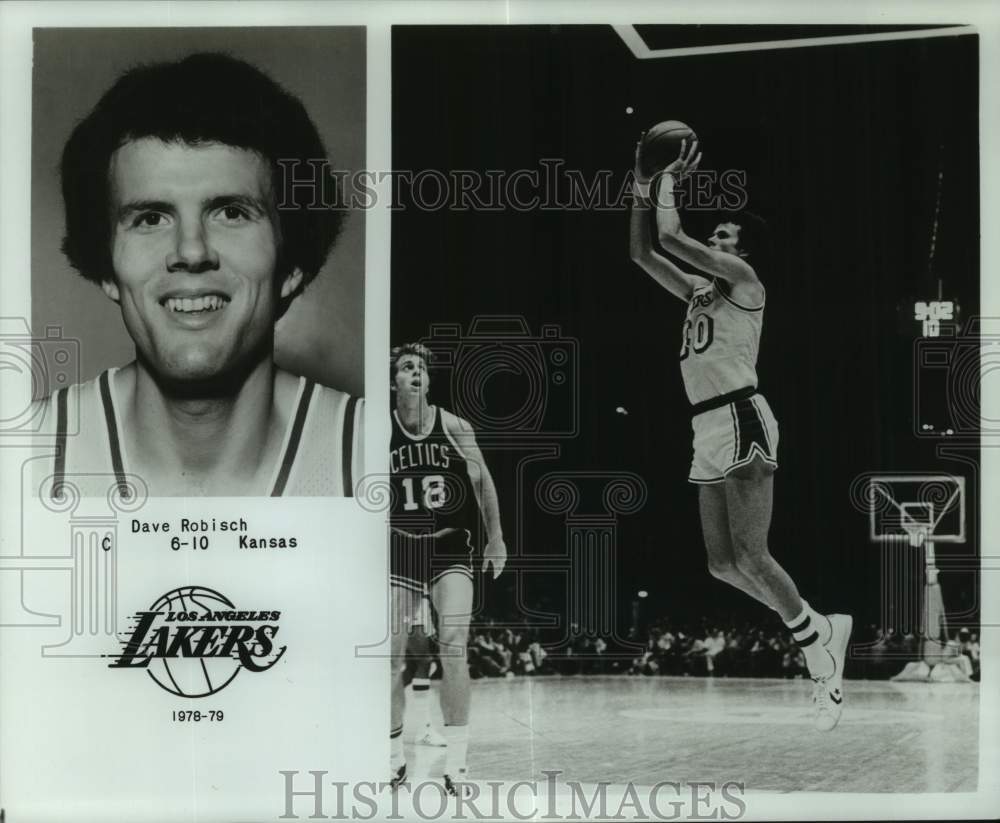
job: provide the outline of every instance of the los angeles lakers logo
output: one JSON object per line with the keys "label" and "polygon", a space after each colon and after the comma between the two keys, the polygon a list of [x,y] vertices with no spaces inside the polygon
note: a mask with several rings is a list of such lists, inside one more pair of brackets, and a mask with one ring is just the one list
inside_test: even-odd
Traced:
{"label": "los angeles lakers logo", "polygon": [[200,698],[215,694],[230,684],[243,668],[253,672],[263,672],[275,665],[282,657],[287,647],[276,647],[280,611],[242,611],[218,591],[199,586],[185,586],[171,591],[156,600],[148,610],[135,613],[132,631],[121,653],[109,667],[145,669],[150,678],[164,690],[181,697]]}

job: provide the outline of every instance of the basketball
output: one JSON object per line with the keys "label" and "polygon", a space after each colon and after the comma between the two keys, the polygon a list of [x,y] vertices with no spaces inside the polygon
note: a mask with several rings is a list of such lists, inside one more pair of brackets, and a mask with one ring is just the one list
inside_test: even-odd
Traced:
{"label": "basketball", "polygon": [[[147,669],[149,676],[165,690],[179,697],[197,698],[212,695],[230,683],[242,667],[240,661],[234,656],[216,659],[206,658],[154,658]],[[210,618],[214,610],[235,610],[233,603],[216,591],[199,586],[184,586],[165,594],[154,603],[150,610],[156,612],[196,612],[199,620]]]}
{"label": "basketball", "polygon": [[672,162],[680,155],[682,141],[686,140],[688,149],[698,135],[686,124],[677,120],[667,120],[659,123],[650,128],[642,137],[639,152],[639,170],[643,177],[650,179]]}

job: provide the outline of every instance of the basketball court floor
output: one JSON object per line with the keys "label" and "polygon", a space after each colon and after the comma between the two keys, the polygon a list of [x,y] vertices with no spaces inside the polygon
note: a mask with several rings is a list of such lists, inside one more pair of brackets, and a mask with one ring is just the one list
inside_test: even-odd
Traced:
{"label": "basketball court floor", "polygon": [[[970,683],[900,683],[858,680],[845,682],[846,709],[838,729],[826,734],[813,730],[810,713],[810,682],[801,680],[640,677],[613,675],[474,681],[469,752],[469,769],[473,780],[544,780],[543,771],[559,770],[563,781],[627,783],[650,786],[660,781],[743,781],[747,792],[975,792],[978,782],[979,684]],[[411,778],[439,778],[444,766],[444,749],[413,745],[413,723],[404,732]],[[432,696],[432,718],[440,724],[436,682]]]}

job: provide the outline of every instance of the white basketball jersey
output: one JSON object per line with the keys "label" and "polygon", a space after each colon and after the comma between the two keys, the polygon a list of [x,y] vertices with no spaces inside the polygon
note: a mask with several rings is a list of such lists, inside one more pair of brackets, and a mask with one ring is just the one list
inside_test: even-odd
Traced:
{"label": "white basketball jersey", "polygon": [[[120,406],[115,390],[114,368],[91,381],[59,390],[38,404],[44,416],[38,438],[50,445],[51,459],[39,467],[37,493],[57,496],[61,483],[72,484],[82,496],[105,495],[116,483],[120,488],[128,484],[129,460],[125,451]],[[277,464],[273,468],[267,492],[268,496],[353,496],[354,483],[362,474],[362,427],[363,401],[300,376],[293,412],[286,429]],[[150,496],[157,496],[156,488],[150,487]]]}
{"label": "white basketball jersey", "polygon": [[762,327],[763,303],[756,307],[743,307],[729,297],[729,286],[724,280],[718,278],[695,290],[689,302],[683,330],[680,364],[683,380],[689,401],[694,404],[750,386],[757,387],[756,364]]}

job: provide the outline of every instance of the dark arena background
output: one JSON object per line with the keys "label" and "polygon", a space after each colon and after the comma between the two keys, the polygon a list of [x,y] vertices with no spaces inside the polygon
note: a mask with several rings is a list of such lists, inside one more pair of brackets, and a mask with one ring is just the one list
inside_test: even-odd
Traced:
{"label": "dark arena background", "polygon": [[[905,473],[955,475],[966,480],[964,543],[937,543],[937,566],[950,639],[963,650],[978,633],[979,331],[978,39],[973,34],[639,59],[613,27],[393,27],[393,169],[508,176],[558,166],[556,189],[521,180],[498,208],[456,208],[440,202],[436,184],[398,185],[392,222],[391,344],[422,339],[435,353],[431,402],[483,411],[481,425],[472,416],[497,485],[511,565],[499,581],[479,583],[472,642],[487,646],[528,636],[549,653],[522,659],[537,674],[604,675],[596,692],[578,676],[563,703],[550,697],[549,707],[586,707],[588,691],[626,714],[638,705],[667,707],[652,675],[690,675],[675,682],[687,711],[721,698],[691,691],[694,678],[801,675],[776,615],[708,575],[697,509],[697,490],[686,479],[691,457],[690,417],[677,362],[685,308],[628,259],[628,177],[641,131],[662,120],[680,119],[698,131],[704,170],[746,172],[747,206],[767,219],[774,249],[772,266],[759,274],[768,291],[757,374],[781,429],[770,548],[806,597],[819,610],[849,612],[855,620],[847,678],[882,681],[920,657],[920,618],[906,609],[924,587],[923,551],[870,540],[864,477]],[[848,688],[839,762],[855,757],[856,779],[838,783],[822,762],[807,763],[815,777],[798,781],[774,762],[757,777],[756,788],[908,792],[976,787],[976,686],[962,719],[951,719],[970,736],[953,744],[973,757],[946,774],[925,758],[910,771],[901,761],[894,786],[873,776],[860,757],[867,726],[899,710],[892,695]],[[509,701],[525,665],[484,662],[483,688],[474,689],[470,764],[477,777],[514,777],[546,768],[572,744],[586,745],[586,734],[566,738],[549,762],[520,767],[521,738],[493,731],[477,744],[480,705]],[[462,400],[456,352],[481,352],[470,332],[491,329],[493,344],[534,351],[544,364],[545,401],[538,400],[529,374],[499,354],[475,372],[475,398]],[[649,50],[747,41],[755,31],[738,27],[626,27]],[[601,500],[604,479],[640,477],[646,498],[609,516]],[[766,39],[887,32],[891,27],[769,27]],[[913,313],[916,301],[951,301],[955,317],[933,337]],[[701,647],[718,632],[742,645],[739,662],[707,667]],[[559,509],[543,485],[568,475],[580,494],[574,513]],[[604,562],[573,548],[571,536],[591,528],[611,541]],[[592,203],[570,204],[568,174],[604,190]],[[685,230],[703,239],[714,226],[715,213],[684,213]],[[524,404],[545,402],[544,413],[506,429],[492,420],[515,419]],[[575,763],[583,780],[603,776],[596,755]],[[763,724],[753,725],[745,746],[758,745]],[[526,343],[495,329],[524,329]],[[659,654],[668,634],[677,654]]]}

